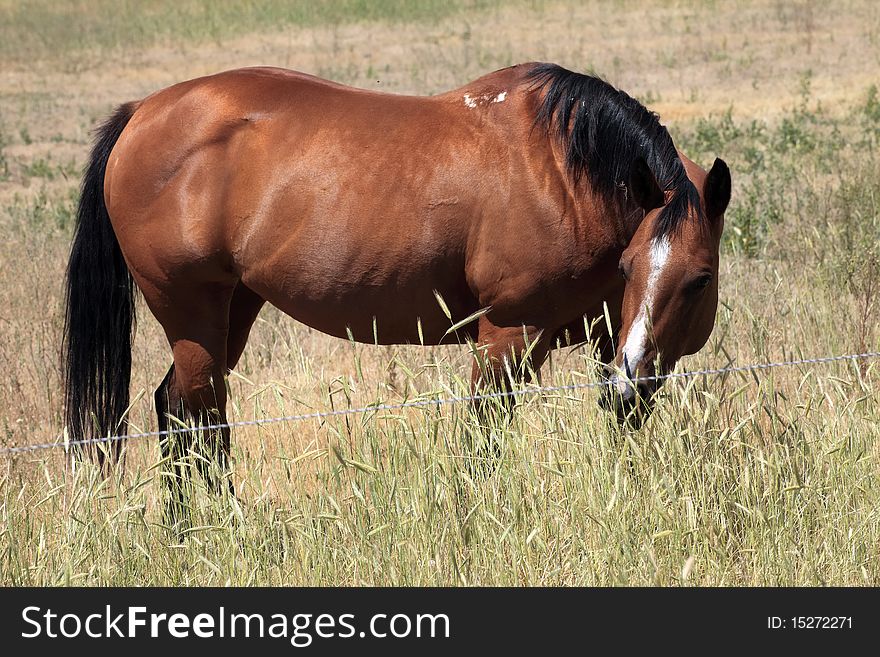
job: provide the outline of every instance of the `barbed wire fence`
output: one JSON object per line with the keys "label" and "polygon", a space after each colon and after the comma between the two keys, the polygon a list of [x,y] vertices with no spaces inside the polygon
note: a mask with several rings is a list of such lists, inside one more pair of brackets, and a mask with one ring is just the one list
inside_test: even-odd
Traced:
{"label": "barbed wire fence", "polygon": [[[63,434],[52,441],[0,449],[0,456],[7,457],[46,450],[113,443],[152,437],[162,437],[194,431],[210,431],[227,428],[248,427],[313,420],[320,420],[362,414],[465,403],[496,399],[513,398],[542,393],[571,391],[601,388],[612,384],[608,380],[550,386],[532,386],[518,389],[463,396],[436,397],[393,403],[379,403],[347,408],[249,420],[176,428],[160,431],[140,432],[86,439],[70,440]],[[860,353],[799,359],[695,370],[634,378],[630,379],[630,383],[659,382],[676,379],[686,379],[719,374],[763,371],[777,368],[861,361],[880,357],[880,350]]]}

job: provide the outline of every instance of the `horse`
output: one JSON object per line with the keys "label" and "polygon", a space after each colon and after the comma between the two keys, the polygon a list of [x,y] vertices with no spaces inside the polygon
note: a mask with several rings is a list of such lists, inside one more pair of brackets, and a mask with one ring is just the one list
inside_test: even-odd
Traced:
{"label": "horse", "polygon": [[[197,424],[226,424],[226,375],[238,363],[261,307],[267,302],[306,325],[330,335],[372,344],[476,343],[472,380],[474,391],[500,390],[533,377],[552,348],[586,339],[592,321],[606,380],[602,403],[622,421],[652,407],[658,376],[704,346],[713,328],[718,296],[719,245],[732,186],[727,165],[718,158],[708,172],[679,152],[656,114],[604,80],[545,63],[526,63],[498,70],[449,92],[424,98],[356,89],[294,71],[265,67],[238,69],[183,82],[120,106],[98,130],[83,180],[67,274],[64,340],[65,420],[70,440],[86,440],[126,429],[136,289],[164,330],[173,360],[154,396],[160,431],[168,432],[170,417],[187,418]],[[196,437],[183,434],[159,439],[172,495],[182,495],[179,458]],[[196,461],[215,489],[233,488],[228,471],[229,427],[210,431],[209,446],[226,477],[211,475],[200,458]],[[475,320],[451,332],[450,325],[473,316]]]}

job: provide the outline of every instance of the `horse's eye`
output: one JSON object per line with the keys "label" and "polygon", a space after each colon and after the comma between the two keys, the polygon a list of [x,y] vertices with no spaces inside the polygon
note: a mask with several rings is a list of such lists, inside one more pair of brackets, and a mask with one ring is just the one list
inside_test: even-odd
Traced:
{"label": "horse's eye", "polygon": [[620,263],[618,268],[620,276],[626,281],[628,281],[628,276],[625,268],[623,264],[624,263]]}
{"label": "horse's eye", "polygon": [[711,283],[712,279],[712,275],[707,273],[702,275],[692,281],[690,287],[694,290],[701,290],[707,287]]}

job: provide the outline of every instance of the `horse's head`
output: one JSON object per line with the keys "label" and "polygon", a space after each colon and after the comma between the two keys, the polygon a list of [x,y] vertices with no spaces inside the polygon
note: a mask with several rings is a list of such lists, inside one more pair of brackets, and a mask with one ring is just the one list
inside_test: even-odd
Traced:
{"label": "horse's head", "polygon": [[661,382],[654,380],[632,383],[632,379],[668,373],[682,356],[697,352],[706,342],[713,329],[718,297],[719,244],[724,222],[723,215],[730,199],[731,181],[727,165],[718,158],[708,173],[682,156],[688,178],[695,188],[664,193],[644,159],[635,163],[629,187],[634,199],[645,211],[645,216],[619,261],[620,274],[625,280],[620,329],[614,362],[606,368],[607,384],[603,391],[602,406],[616,411],[620,420],[640,426],[652,408],[652,398]]}

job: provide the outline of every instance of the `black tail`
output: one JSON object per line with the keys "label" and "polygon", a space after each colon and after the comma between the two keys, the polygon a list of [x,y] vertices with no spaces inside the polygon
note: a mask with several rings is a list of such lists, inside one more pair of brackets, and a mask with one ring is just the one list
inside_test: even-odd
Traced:
{"label": "black tail", "polygon": [[[135,323],[134,284],[111,225],[104,199],[104,180],[107,161],[115,144],[137,107],[137,103],[129,103],[119,107],[109,119],[99,128],[89,162],[83,178],[76,225],[66,278],[66,308],[63,349],[64,371],[65,422],[70,441],[96,438],[125,432],[126,427],[125,414],[128,406],[131,365],[131,341]],[[115,440],[109,453],[117,457],[120,445]],[[103,462],[102,450],[97,450],[99,461]]]}

